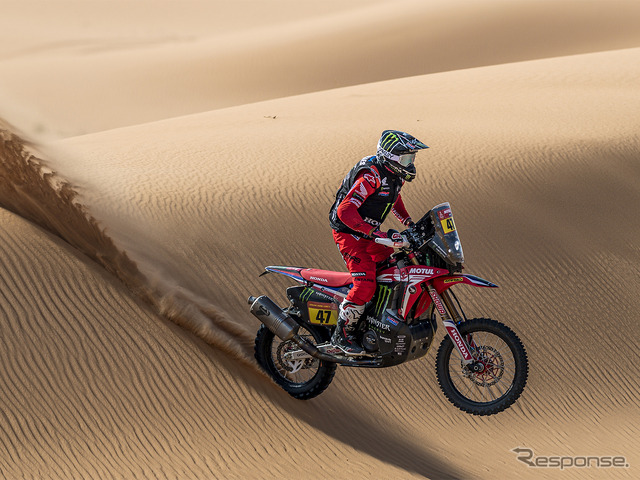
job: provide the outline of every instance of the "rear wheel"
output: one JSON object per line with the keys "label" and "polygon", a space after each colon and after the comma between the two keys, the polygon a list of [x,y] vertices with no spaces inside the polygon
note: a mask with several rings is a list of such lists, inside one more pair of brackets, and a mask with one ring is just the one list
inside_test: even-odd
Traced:
{"label": "rear wheel", "polygon": [[475,359],[475,370],[463,364],[449,336],[444,338],[439,348],[436,361],[437,378],[444,394],[455,406],[464,411],[476,415],[491,415],[506,409],[516,401],[524,389],[528,374],[528,360],[523,344],[514,332],[507,326],[494,320],[485,318],[477,318],[458,324],[458,330],[468,344]]}
{"label": "rear wheel", "polygon": [[[277,337],[263,324],[258,331],[255,341],[255,358],[261,366],[274,380],[278,384],[293,397],[300,399],[310,399],[322,393],[332,381],[337,365],[333,363],[322,361],[305,354],[294,341],[283,341]],[[299,328],[299,335],[315,345],[328,341],[330,337],[328,330],[311,326]]]}

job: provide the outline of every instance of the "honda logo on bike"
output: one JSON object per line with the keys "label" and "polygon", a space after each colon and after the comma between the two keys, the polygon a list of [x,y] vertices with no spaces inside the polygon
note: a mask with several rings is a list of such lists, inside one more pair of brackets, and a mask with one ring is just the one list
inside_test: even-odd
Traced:
{"label": "honda logo on bike", "polygon": [[318,277],[310,276],[310,279],[322,282],[328,282],[328,280],[327,279]]}
{"label": "honda logo on bike", "polygon": [[447,331],[450,337],[452,338],[464,359],[467,360],[471,360],[472,358],[467,349],[465,344],[459,334],[458,330],[453,326],[446,326]]}

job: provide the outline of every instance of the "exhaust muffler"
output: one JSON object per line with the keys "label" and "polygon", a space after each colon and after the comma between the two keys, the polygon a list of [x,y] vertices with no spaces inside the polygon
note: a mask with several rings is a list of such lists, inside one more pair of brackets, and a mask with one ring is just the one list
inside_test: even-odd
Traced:
{"label": "exhaust muffler", "polygon": [[313,357],[329,361],[335,361],[334,357],[322,353],[317,347],[298,335],[299,325],[292,317],[287,314],[267,296],[263,295],[258,297],[249,296],[248,303],[251,305],[250,310],[253,315],[278,337],[285,341],[293,341],[304,351]]}
{"label": "exhaust muffler", "polygon": [[278,337],[285,341],[291,340],[297,335],[299,327],[298,323],[288,315],[276,304],[267,296],[263,295],[256,298],[252,296],[248,298],[248,303],[251,305],[250,310],[253,315]]}

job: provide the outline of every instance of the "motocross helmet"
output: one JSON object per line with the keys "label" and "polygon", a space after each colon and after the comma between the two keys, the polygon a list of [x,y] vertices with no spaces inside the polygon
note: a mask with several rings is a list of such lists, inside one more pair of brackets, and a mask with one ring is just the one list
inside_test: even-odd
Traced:
{"label": "motocross helmet", "polygon": [[382,134],[377,146],[377,157],[384,165],[396,175],[406,181],[412,181],[416,175],[416,171],[414,163],[415,153],[419,150],[429,148],[429,147],[412,136],[402,131],[390,130],[385,130]]}

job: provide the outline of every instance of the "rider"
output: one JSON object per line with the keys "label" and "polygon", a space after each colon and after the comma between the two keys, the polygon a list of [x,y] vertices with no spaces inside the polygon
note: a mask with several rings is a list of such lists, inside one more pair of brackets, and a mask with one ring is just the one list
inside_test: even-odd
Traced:
{"label": "rider", "polygon": [[371,300],[376,290],[376,263],[385,260],[393,252],[392,248],[375,243],[375,238],[391,238],[395,231],[381,232],[380,227],[390,211],[406,226],[413,224],[399,193],[405,181],[412,181],[417,174],[413,160],[417,151],[429,147],[404,131],[384,130],[378,143],[376,155],[364,158],[354,166],[344,179],[330,212],[330,224],[333,230],[333,237],[353,278],[353,287],[340,305],[337,325],[330,343],[350,355],[362,354],[365,350],[353,339],[353,334],[367,302]]}

